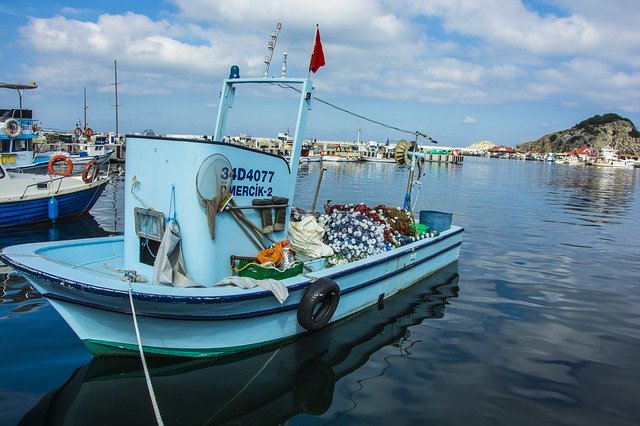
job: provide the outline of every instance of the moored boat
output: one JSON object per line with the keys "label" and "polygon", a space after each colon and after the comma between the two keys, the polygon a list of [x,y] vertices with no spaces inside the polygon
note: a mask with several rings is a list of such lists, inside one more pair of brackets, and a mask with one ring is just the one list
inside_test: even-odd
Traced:
{"label": "moored boat", "polygon": [[27,84],[17,83],[0,83],[0,88],[12,89],[17,91],[19,98],[19,109],[4,109],[0,110],[0,161],[7,170],[15,170],[30,166],[34,164],[35,153],[33,145],[34,139],[38,138],[39,126],[38,121],[34,119],[32,110],[28,109],[23,109],[22,100],[25,91],[37,88],[35,81]]}
{"label": "moored boat", "polygon": [[[380,305],[370,307],[349,320],[335,324],[304,338],[295,344],[278,346],[269,350],[221,359],[178,359],[158,358],[147,360],[159,411],[163,418],[182,424],[280,424],[301,413],[319,415],[328,410],[334,400],[334,389],[339,380],[366,364],[377,350],[391,345],[401,354],[407,354],[416,342],[411,333],[413,327],[424,322],[427,327],[446,315],[447,306],[458,296],[458,274],[455,262]],[[148,424],[153,422],[153,415],[147,403],[140,403],[140,390],[146,386],[139,359],[100,357],[77,369],[61,387],[44,396],[22,420],[23,424],[56,424],[71,421],[77,424],[120,423]]]}
{"label": "moored boat", "polygon": [[58,143],[54,150],[38,151],[32,165],[26,166],[21,168],[22,171],[34,173],[51,172],[54,168],[55,158],[65,161],[69,160],[72,165],[72,173],[80,174],[88,162],[96,161],[100,167],[106,166],[114,153],[114,149],[108,149],[105,144],[97,143],[93,140],[82,138],[74,137],[69,143]]}
{"label": "moored boat", "polygon": [[591,165],[602,167],[629,168],[634,168],[637,163],[634,159],[620,157],[617,150],[609,146],[600,149],[600,154]]}
{"label": "moored boat", "polygon": [[[23,274],[46,297],[94,355],[135,354],[139,349],[149,354],[180,356],[220,356],[276,344],[324,327],[383,300],[457,260],[464,229],[453,225],[432,234],[408,237],[341,262],[329,263],[322,259],[296,260],[290,268],[276,271],[276,280],[267,275],[239,276],[234,273],[245,267],[235,261],[276,248],[279,242],[287,240],[304,129],[315,91],[309,78],[229,78],[223,84],[214,141],[174,139],[151,136],[127,136],[125,218],[124,236],[22,245],[4,248],[0,257]],[[258,150],[223,142],[228,114],[236,91],[250,84],[272,86],[300,86],[298,114],[290,160]],[[403,162],[413,166],[421,159],[414,146],[403,151]],[[263,211],[275,209],[276,223],[257,225],[264,217]],[[382,233],[383,225],[370,230]]]}
{"label": "moored boat", "polygon": [[0,228],[52,220],[79,215],[90,210],[106,186],[108,179],[98,175],[97,164],[81,176],[60,176],[32,174],[17,172],[9,172],[0,164]]}

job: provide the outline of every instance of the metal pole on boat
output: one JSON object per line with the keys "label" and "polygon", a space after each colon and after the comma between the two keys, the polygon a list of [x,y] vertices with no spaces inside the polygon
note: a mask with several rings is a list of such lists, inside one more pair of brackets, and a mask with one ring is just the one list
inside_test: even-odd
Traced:
{"label": "metal pole on boat", "polygon": [[84,111],[84,125],[83,129],[85,129],[86,131],[87,125],[87,110],[89,106],[87,104],[86,89],[86,85],[84,88],[83,86],[84,96],[84,100],[83,107],[82,107]]}
{"label": "metal pole on boat", "polygon": [[317,184],[315,192],[311,209],[311,213],[315,213],[315,209],[317,200],[319,193],[319,191],[323,177],[324,172],[328,169],[325,168],[320,169],[320,173]]}
{"label": "metal pole on boat", "polygon": [[118,88],[117,69],[117,62],[118,61],[114,60],[114,78],[115,100],[115,136],[117,141],[119,138],[118,116],[118,106],[119,108],[118,99],[118,91],[117,86]]}
{"label": "metal pole on boat", "polygon": [[[411,154],[411,163],[408,181],[407,186],[407,191],[405,197],[404,205],[404,209],[410,211],[411,209],[411,193],[413,184],[413,180],[416,162],[416,156]],[[414,146],[417,151],[418,148],[417,141],[419,132],[415,132]]]}

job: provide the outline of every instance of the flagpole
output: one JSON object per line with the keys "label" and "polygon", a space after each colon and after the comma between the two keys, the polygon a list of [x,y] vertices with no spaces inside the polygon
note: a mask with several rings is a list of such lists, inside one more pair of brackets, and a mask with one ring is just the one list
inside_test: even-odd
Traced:
{"label": "flagpole", "polygon": [[316,28],[314,32],[313,41],[312,47],[313,45],[313,47],[308,68],[308,77],[306,78],[310,78],[311,70],[311,62],[313,59],[313,55],[315,47],[316,34],[317,34],[319,26],[319,24],[316,24]]}

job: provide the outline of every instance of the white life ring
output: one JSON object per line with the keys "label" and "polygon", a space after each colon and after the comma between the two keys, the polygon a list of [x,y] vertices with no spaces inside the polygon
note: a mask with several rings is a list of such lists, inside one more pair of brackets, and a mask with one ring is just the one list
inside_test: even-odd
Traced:
{"label": "white life ring", "polygon": [[8,119],[5,123],[5,131],[9,138],[14,138],[19,137],[22,131],[21,125],[16,119],[12,118]]}

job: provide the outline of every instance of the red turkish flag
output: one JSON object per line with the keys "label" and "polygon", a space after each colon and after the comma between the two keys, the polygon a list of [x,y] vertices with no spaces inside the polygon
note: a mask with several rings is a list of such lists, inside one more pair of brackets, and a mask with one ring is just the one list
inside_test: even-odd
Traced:
{"label": "red turkish flag", "polygon": [[315,41],[313,50],[311,58],[309,70],[314,73],[321,67],[325,65],[325,60],[321,40],[318,25],[316,28]]}

